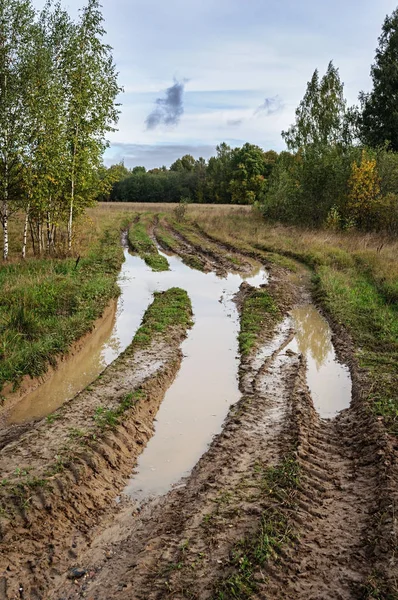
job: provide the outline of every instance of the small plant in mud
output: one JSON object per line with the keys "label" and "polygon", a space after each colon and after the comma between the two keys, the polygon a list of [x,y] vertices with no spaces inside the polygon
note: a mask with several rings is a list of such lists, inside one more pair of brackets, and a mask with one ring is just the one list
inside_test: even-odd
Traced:
{"label": "small plant in mud", "polygon": [[390,584],[386,580],[384,574],[376,570],[368,577],[366,583],[362,587],[360,591],[361,596],[357,596],[362,600],[396,600],[398,593],[396,586],[392,589]]}
{"label": "small plant in mud", "polygon": [[232,573],[227,577],[222,579],[216,587],[214,600],[249,600],[258,590],[258,574],[260,569],[268,560],[276,558],[282,546],[292,542],[297,538],[284,511],[285,508],[294,509],[295,495],[299,480],[299,468],[294,456],[287,456],[281,464],[275,467],[265,467],[259,464],[255,465],[254,470],[262,496],[269,499],[269,506],[263,511],[257,532],[237,542],[231,551],[229,559],[229,566]]}
{"label": "small plant in mud", "polygon": [[120,418],[126,411],[134,406],[142,398],[144,393],[142,389],[138,389],[125,395],[120,402],[119,406],[114,409],[107,409],[101,406],[97,408],[94,414],[94,420],[100,429],[114,428],[119,424]]}
{"label": "small plant in mud", "polygon": [[52,413],[52,414],[47,415],[46,419],[47,423],[51,424],[55,422],[55,421],[60,419],[61,417],[61,415],[56,413]]}
{"label": "small plant in mud", "polygon": [[83,430],[78,428],[70,428],[69,433],[69,435],[68,433],[70,439],[81,439],[85,437],[86,435],[86,431]]}

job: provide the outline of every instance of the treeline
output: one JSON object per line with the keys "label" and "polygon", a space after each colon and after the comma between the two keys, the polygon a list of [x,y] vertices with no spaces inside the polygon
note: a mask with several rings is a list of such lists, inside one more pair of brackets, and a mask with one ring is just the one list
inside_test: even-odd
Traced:
{"label": "treeline", "polygon": [[88,0],[77,21],[73,21],[59,3],[48,0],[41,12],[36,12],[29,0],[3,0],[0,4],[0,216],[3,229],[3,258],[7,260],[9,243],[9,219],[16,211],[25,213],[25,224],[22,243],[22,256],[26,254],[27,238],[30,234],[34,253],[53,252],[59,239],[59,227],[63,224],[67,232],[65,246],[69,251],[72,247],[74,218],[95,200],[100,186],[107,181],[99,177],[102,156],[106,143],[105,136],[116,125],[118,114],[115,99],[120,90],[110,48],[104,41],[103,20],[98,0]]}
{"label": "treeline", "polygon": [[273,151],[265,152],[257,146],[248,143],[240,148],[232,148],[223,142],[217,148],[217,155],[207,162],[202,158],[195,160],[193,156],[186,155],[176,160],[169,169],[162,167],[147,171],[143,166],[135,167],[130,171],[121,164],[110,167],[106,175],[108,179],[116,182],[109,194],[100,198],[106,201],[139,202],[178,202],[182,200],[200,203],[225,203],[248,204],[253,203],[265,190],[278,154]]}
{"label": "treeline", "polygon": [[356,107],[347,108],[343,93],[343,87],[337,70],[331,62],[326,73],[320,80],[317,70],[308,84],[306,93],[296,112],[296,122],[282,134],[290,151],[280,153],[271,177],[266,193],[259,198],[259,203],[265,217],[290,223],[308,226],[325,226],[335,229],[383,230],[393,233],[398,232],[398,155],[394,140],[395,130],[385,130],[376,137],[376,129],[380,124],[380,119],[374,119],[372,131],[369,122],[365,125],[367,107],[372,94],[364,98],[363,112]]}
{"label": "treeline", "polygon": [[288,150],[278,154],[249,144],[233,149],[223,143],[217,147],[217,155],[208,161],[187,156],[177,160],[168,171],[165,167],[146,172],[142,166],[129,171],[121,165],[111,167],[117,180],[109,196],[109,200],[152,202],[178,202],[182,199],[194,202],[256,204],[267,218],[300,225],[343,229],[382,230],[398,234],[398,8],[384,22],[374,63],[371,69],[373,88],[369,94],[360,92],[358,106],[348,108],[338,70],[331,61],[323,78],[316,70],[308,84],[306,92],[296,111],[295,123],[282,134]]}

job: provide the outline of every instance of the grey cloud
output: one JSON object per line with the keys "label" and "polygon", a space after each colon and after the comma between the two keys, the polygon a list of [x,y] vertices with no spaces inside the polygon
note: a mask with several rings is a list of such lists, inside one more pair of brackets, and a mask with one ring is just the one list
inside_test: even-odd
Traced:
{"label": "grey cloud", "polygon": [[265,98],[264,102],[255,110],[254,115],[263,115],[268,116],[276,113],[281,111],[285,107],[280,97],[277,95],[273,97]]}
{"label": "grey cloud", "polygon": [[229,126],[236,127],[242,124],[243,123],[243,119],[230,119],[232,120],[227,120],[227,125]]}
{"label": "grey cloud", "polygon": [[173,85],[168,88],[165,92],[165,97],[161,98],[157,98],[155,102],[156,106],[146,119],[146,127],[150,130],[154,129],[162,124],[169,126],[175,125],[179,123],[181,117],[184,112],[183,101],[183,96],[186,79],[179,83],[176,79]]}
{"label": "grey cloud", "polygon": [[105,160],[107,166],[118,163],[123,160],[126,167],[131,168],[135,166],[144,166],[148,169],[159,167],[163,165],[169,166],[178,158],[180,158],[186,154],[191,154],[196,160],[201,156],[207,159],[216,154],[215,146],[209,145],[159,144],[160,145],[130,144],[113,144],[108,151],[108,155]]}

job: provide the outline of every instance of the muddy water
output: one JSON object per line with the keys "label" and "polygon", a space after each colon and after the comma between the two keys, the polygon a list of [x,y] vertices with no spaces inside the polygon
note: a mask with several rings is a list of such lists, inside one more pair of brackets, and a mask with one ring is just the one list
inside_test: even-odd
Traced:
{"label": "muddy water", "polygon": [[[163,493],[190,471],[221,427],[230,406],[240,398],[237,376],[238,366],[238,352],[237,337],[239,329],[239,318],[233,298],[243,280],[238,274],[231,274],[222,279],[213,273],[205,274],[191,269],[183,264],[179,258],[168,256],[171,271],[154,274],[146,270],[139,275],[147,280],[149,291],[163,290],[173,286],[183,287],[188,293],[192,303],[194,315],[194,325],[182,347],[184,359],[176,380],[167,392],[156,417],[155,432],[138,461],[136,472],[123,493],[139,499]],[[256,286],[266,282],[267,275],[262,269],[246,279],[250,284]],[[131,276],[136,276],[136,259],[129,256],[128,260],[131,265]]]}
{"label": "muddy water", "polygon": [[286,348],[304,354],[307,360],[307,383],[316,409],[322,418],[332,418],[340,411],[349,407],[351,399],[351,379],[348,367],[340,363],[337,359],[331,338],[331,331],[329,325],[313,305],[309,304],[292,310],[292,319],[295,332],[295,337]]}
{"label": "muddy water", "polygon": [[83,341],[83,346],[59,363],[57,369],[53,371],[47,379],[32,391],[29,391],[29,384],[27,393],[10,394],[7,399],[11,405],[5,416],[7,424],[21,423],[45,416],[57,409],[67,400],[73,397],[94,380],[117,355],[119,344],[117,339],[112,335],[115,325],[116,302],[114,302],[96,324],[92,333],[88,334]]}

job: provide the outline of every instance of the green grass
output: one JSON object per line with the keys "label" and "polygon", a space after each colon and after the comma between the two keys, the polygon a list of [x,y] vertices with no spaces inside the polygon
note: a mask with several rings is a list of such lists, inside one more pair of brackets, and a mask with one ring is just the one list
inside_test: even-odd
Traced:
{"label": "green grass", "polygon": [[281,317],[281,313],[274,300],[267,291],[262,289],[254,291],[244,300],[241,315],[241,327],[238,339],[239,341],[239,348],[242,355],[247,355],[258,344],[258,336],[265,326],[278,321]]}
{"label": "green grass", "polygon": [[164,333],[167,335],[167,330],[176,326],[181,326],[185,329],[192,325],[192,310],[190,300],[186,291],[179,288],[171,288],[164,292],[155,292],[153,302],[148,308],[144,315],[142,323],[136,334],[132,343],[131,348],[148,346],[152,341],[155,334]]}
{"label": "green grass", "polygon": [[392,586],[385,580],[384,574],[375,570],[368,578],[366,582],[362,587],[361,591],[360,600],[397,600],[398,594],[396,586],[392,590]]}
{"label": "green grass", "polygon": [[30,259],[24,262],[0,265],[0,390],[7,382],[17,387],[23,376],[37,377],[45,373],[49,365],[55,365],[56,357],[66,353],[71,344],[91,329],[94,321],[99,318],[110,300],[120,293],[116,282],[123,258],[119,230],[115,227],[103,231],[102,236],[76,266],[76,260],[72,258],[60,259]]}
{"label": "green grass", "polygon": [[144,392],[140,387],[139,389],[126,395],[115,409],[107,409],[101,406],[97,408],[94,414],[94,420],[97,426],[102,430],[109,428],[115,428],[119,423],[121,418],[125,412],[136,405],[138,401],[144,397]]}
{"label": "green grass", "polygon": [[352,268],[342,271],[330,266],[322,266],[317,269],[317,274],[314,279],[315,293],[322,304],[335,320],[347,328],[355,342],[357,358],[360,366],[368,373],[371,384],[367,399],[371,410],[377,416],[381,416],[390,432],[398,436],[398,305],[386,302],[384,295],[367,275]]}
{"label": "green grass", "polygon": [[164,228],[160,226],[157,230],[157,237],[160,243],[163,247],[169,251],[179,255],[184,263],[185,264],[190,267],[197,270],[202,271],[204,270],[204,263],[202,259],[195,255],[189,255],[185,254],[180,243],[168,232]]}
{"label": "green grass", "polygon": [[265,468],[257,466],[260,487],[262,496],[269,498],[269,506],[262,512],[258,529],[236,543],[230,553],[229,563],[226,569],[230,573],[219,582],[212,600],[248,600],[259,591],[259,582],[264,580],[258,578],[259,570],[269,560],[278,558],[278,553],[283,546],[291,543],[296,540],[296,536],[283,510],[284,509],[294,510],[296,492],[299,481],[299,467],[294,457],[288,456],[279,466]]}
{"label": "green grass", "polygon": [[[264,257],[289,268],[293,266],[293,260],[303,263],[312,269],[314,275],[314,297],[334,321],[343,326],[351,336],[359,365],[364,369],[363,396],[371,413],[382,418],[389,432],[398,435],[398,262],[397,258],[398,244],[396,240],[385,237],[355,232],[338,234],[328,231],[303,229],[268,223],[255,212],[240,214],[223,209],[207,211],[202,207],[196,207],[191,216],[199,223],[199,228],[206,232],[214,239],[240,249],[243,253],[260,252]],[[283,263],[277,259],[278,255],[292,262]]]}
{"label": "green grass", "polygon": [[169,265],[167,259],[163,256],[159,254],[156,246],[146,231],[146,226],[144,222],[138,221],[131,226],[128,233],[128,241],[131,250],[139,255],[153,271],[165,271],[169,269]]}

